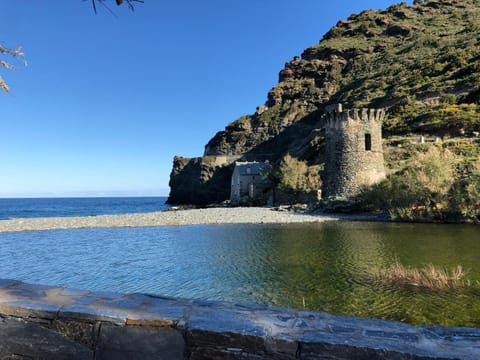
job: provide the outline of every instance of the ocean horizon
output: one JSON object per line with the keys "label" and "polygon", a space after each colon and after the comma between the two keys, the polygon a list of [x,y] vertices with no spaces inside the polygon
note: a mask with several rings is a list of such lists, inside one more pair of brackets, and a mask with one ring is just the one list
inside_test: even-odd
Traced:
{"label": "ocean horizon", "polygon": [[29,197],[7,198],[0,198],[0,220],[23,218],[56,217],[90,216],[101,215],[115,215],[135,213],[142,213],[166,210],[169,206],[165,204],[167,196],[117,196],[95,197],[91,197]]}

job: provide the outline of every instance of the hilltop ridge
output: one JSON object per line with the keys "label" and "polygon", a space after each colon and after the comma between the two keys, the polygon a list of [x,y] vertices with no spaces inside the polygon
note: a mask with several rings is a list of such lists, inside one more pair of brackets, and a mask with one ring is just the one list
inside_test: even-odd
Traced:
{"label": "hilltop ridge", "polygon": [[420,136],[443,139],[445,146],[458,155],[471,159],[477,158],[479,153],[480,109],[480,0],[416,0],[412,6],[402,2],[383,10],[367,10],[340,21],[325,34],[319,43],[304,50],[301,56],[287,62],[279,74],[279,83],[267,94],[267,101],[258,107],[254,113],[237,119],[216,134],[207,144],[202,158],[190,159],[175,157],[170,183],[171,189],[169,202],[179,204],[203,204],[225,200],[229,193],[229,179],[232,169],[228,161],[219,165],[218,156],[241,157],[248,160],[268,160],[277,164],[288,154],[312,167],[322,168],[324,161],[324,135],[320,118],[326,105],[342,102],[346,108],[387,108],[388,115],[383,124],[384,144],[388,171],[397,171],[417,153],[413,149],[398,148],[400,144]]}

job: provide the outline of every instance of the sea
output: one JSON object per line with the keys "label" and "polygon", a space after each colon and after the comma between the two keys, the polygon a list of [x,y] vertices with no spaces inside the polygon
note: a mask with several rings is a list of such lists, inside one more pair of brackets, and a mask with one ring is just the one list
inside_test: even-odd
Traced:
{"label": "sea", "polygon": [[170,207],[165,204],[167,197],[87,197],[83,198],[80,197],[76,198],[0,198],[0,220],[20,218],[59,217],[87,216],[102,215],[111,215],[162,211]]}

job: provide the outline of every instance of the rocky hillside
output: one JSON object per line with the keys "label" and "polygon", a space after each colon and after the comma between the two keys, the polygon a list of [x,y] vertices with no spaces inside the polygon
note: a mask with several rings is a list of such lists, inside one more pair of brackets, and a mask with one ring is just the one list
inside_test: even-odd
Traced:
{"label": "rocky hillside", "polygon": [[[442,138],[453,151],[463,156],[473,158],[479,155],[480,108],[480,0],[418,0],[411,6],[403,2],[381,11],[365,11],[338,22],[319,43],[305,50],[302,55],[287,63],[279,75],[279,84],[268,93],[267,102],[257,108],[254,114],[241,117],[216,134],[206,146],[204,156],[196,159],[175,158],[170,182],[171,190],[169,202],[176,204],[204,204],[227,199],[230,187],[229,180],[232,167],[229,163],[235,156],[253,160],[269,159],[273,163],[277,163],[288,153],[312,166],[321,167],[323,162],[323,135],[320,117],[325,106],[334,103],[343,103],[345,107],[385,107],[389,111],[383,127],[387,165],[391,171],[396,171],[410,157],[415,156],[415,152],[399,149],[399,144],[422,135]],[[228,162],[217,161],[220,155],[229,155]]]}

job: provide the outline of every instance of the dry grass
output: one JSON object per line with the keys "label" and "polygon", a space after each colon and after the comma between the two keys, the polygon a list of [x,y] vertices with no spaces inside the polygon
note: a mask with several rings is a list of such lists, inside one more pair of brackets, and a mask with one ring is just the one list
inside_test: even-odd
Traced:
{"label": "dry grass", "polygon": [[443,268],[437,267],[433,264],[429,264],[421,269],[406,267],[401,264],[398,261],[388,269],[376,275],[375,277],[377,281],[401,285],[407,285],[431,289],[432,290],[442,290],[463,288],[467,287],[471,284],[464,279],[465,275],[465,271],[461,265],[458,265],[450,270]]}

